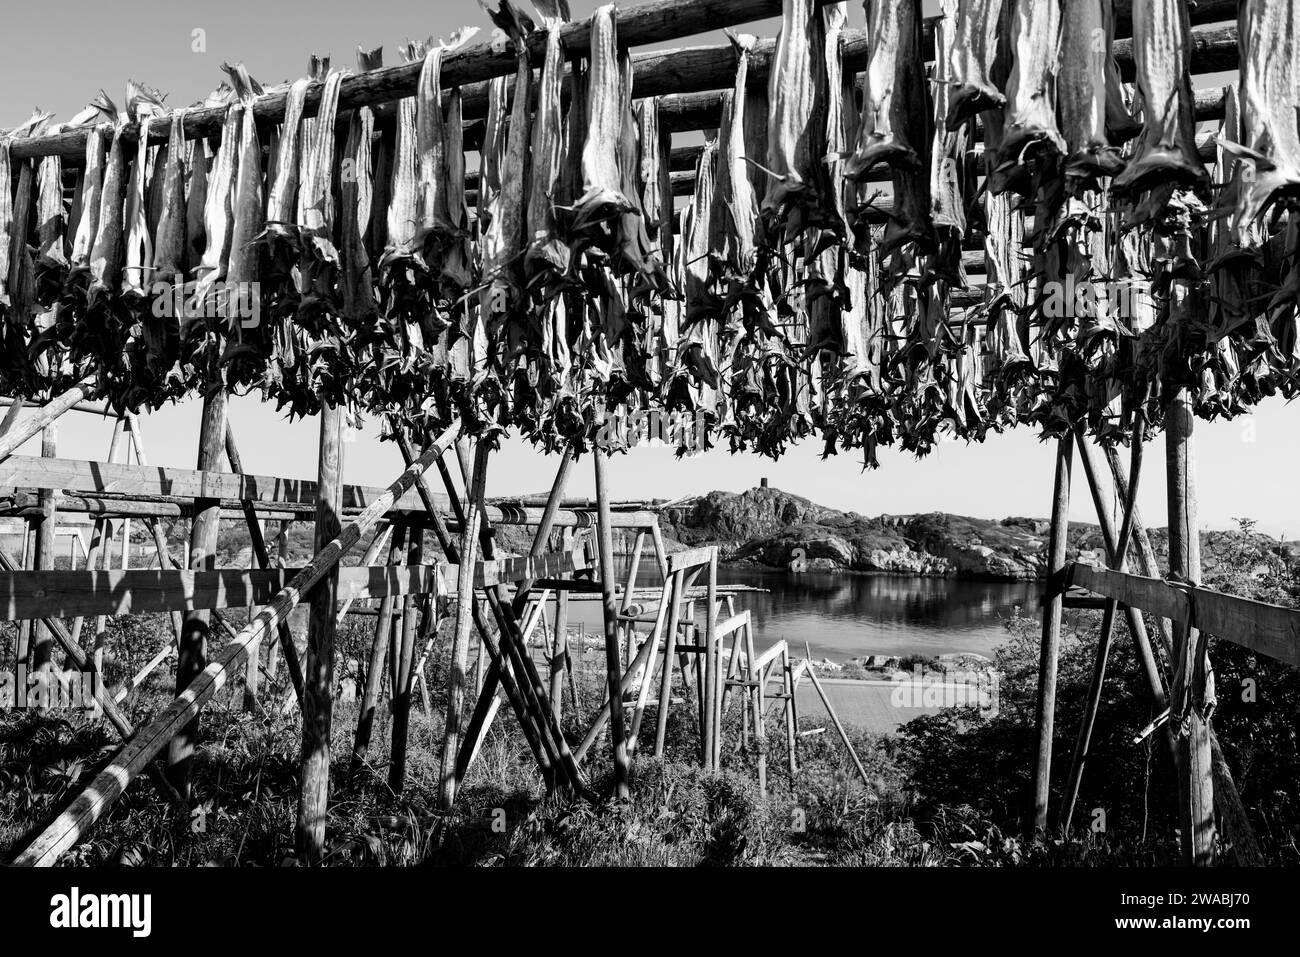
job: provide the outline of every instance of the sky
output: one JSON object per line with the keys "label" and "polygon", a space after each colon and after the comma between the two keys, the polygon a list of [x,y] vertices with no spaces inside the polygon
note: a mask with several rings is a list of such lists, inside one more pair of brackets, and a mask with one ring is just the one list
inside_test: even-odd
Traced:
{"label": "sky", "polygon": [[[332,54],[336,65],[353,66],[357,46],[385,45],[388,58],[403,39],[447,35],[464,24],[490,25],[473,0],[354,2],[350,0],[278,1],[224,0],[220,3],[66,0],[59,4],[10,4],[0,42],[0,129],[14,126],[38,107],[64,120],[80,109],[102,86],[120,106],[127,79],[136,79],[169,94],[167,102],[176,107],[199,100],[222,80],[221,62],[244,62],[253,76],[268,85],[300,76],[311,52]],[[1046,515],[1052,495],[1053,447],[1024,429],[975,445],[948,443],[921,460],[901,451],[881,450],[879,470],[863,472],[859,458],[847,453],[823,461],[817,440],[794,447],[779,461],[718,451],[681,461],[664,449],[640,448],[614,458],[610,470],[613,494],[620,499],[672,498],[712,490],[743,491],[766,477],[771,485],[827,505],[870,515],[941,511],[991,518]],[[1257,519],[1263,532],[1293,537],[1300,533],[1300,498],[1295,496],[1300,410],[1273,399],[1248,420],[1197,424],[1200,518],[1206,527],[1230,527],[1237,516]],[[248,472],[310,479],[315,469],[318,426],[313,420],[290,422],[254,398],[234,399],[230,415]],[[194,467],[200,403],[190,401],[144,417],[143,430],[150,464]],[[507,441],[489,470],[489,495],[546,491],[556,465],[518,441]],[[377,423],[370,421],[345,447],[346,481],[386,486],[402,468],[392,444],[377,442]],[[59,423],[59,454],[71,458],[104,458],[112,432],[110,421],[72,412]],[[1140,504],[1149,525],[1164,525],[1163,441],[1148,449]],[[1078,491],[1072,498],[1072,519],[1095,519],[1080,469],[1076,470]],[[585,460],[569,479],[571,494],[594,495],[590,463]],[[592,0],[572,0],[575,17],[589,15],[596,5]],[[722,42],[717,33],[678,41],[678,45]],[[861,4],[850,5],[850,26],[862,26]],[[770,21],[745,28],[769,36],[776,26]],[[38,441],[21,451],[39,455]]]}

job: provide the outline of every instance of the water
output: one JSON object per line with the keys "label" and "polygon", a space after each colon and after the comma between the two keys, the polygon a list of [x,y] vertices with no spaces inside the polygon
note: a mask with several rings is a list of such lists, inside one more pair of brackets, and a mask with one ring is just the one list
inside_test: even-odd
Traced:
{"label": "water", "polygon": [[[1003,583],[902,575],[864,575],[829,572],[794,572],[759,567],[723,565],[719,569],[719,584],[745,584],[768,589],[767,593],[740,594],[735,597],[737,611],[752,610],[757,650],[785,638],[800,656],[807,641],[815,657],[839,661],[870,654],[884,655],[974,653],[988,655],[1007,638],[1006,620],[1019,612],[1030,616],[1040,611],[1040,582]],[[599,602],[573,602],[570,621],[595,634],[602,628]],[[662,582],[653,562],[643,561],[638,586],[658,587]]]}

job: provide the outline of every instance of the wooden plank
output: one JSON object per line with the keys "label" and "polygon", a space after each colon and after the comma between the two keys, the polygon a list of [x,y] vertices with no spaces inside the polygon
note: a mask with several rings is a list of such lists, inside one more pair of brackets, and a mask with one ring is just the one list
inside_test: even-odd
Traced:
{"label": "wooden plank", "polygon": [[1076,562],[1070,568],[1070,581],[1153,614],[1183,621],[1193,620],[1198,628],[1223,640],[1231,641],[1294,666],[1300,666],[1300,610],[1225,594],[1202,587],[1173,586],[1160,580],[1104,568],[1084,562]]}
{"label": "wooden plank", "polygon": [[[300,569],[221,569],[202,571],[155,569],[59,570],[0,572],[0,621],[36,619],[46,614],[56,617],[145,614],[245,607],[267,603]],[[435,565],[401,566],[347,566],[339,569],[339,599],[350,601],[434,592],[437,575],[448,582],[459,574],[458,566],[442,563]],[[475,589],[543,574],[563,574],[588,567],[582,550],[570,554],[556,553],[535,559],[515,558],[476,563],[473,579]]]}
{"label": "wooden plank", "polygon": [[[137,502],[96,499],[93,493],[161,499],[155,505],[161,518],[184,513],[175,499],[216,498],[230,511],[239,511],[246,500],[258,508],[292,508],[306,513],[314,509],[316,482],[312,480],[210,471],[29,456],[13,456],[0,463],[0,488],[43,489],[88,493],[79,505],[75,496],[62,504],[65,510],[108,511],[118,507],[133,514],[145,514]],[[547,508],[487,503],[485,517],[497,525],[537,525],[544,520]],[[553,527],[586,527],[592,525],[593,514],[584,501],[571,507],[563,500],[554,512]],[[361,485],[343,485],[343,508],[345,513],[366,508],[385,490]],[[657,513],[651,510],[612,510],[611,525],[617,528],[642,528],[657,520]],[[419,513],[425,511],[418,493],[407,493],[394,505],[396,511]],[[445,514],[451,511],[450,499],[444,493],[429,493],[437,510]]]}
{"label": "wooden plank", "polygon": [[53,866],[64,851],[76,844],[105,813],[128,785],[165,746],[169,739],[221,690],[253,642],[270,635],[276,624],[290,613],[321,578],[386,513],[393,503],[424,473],[459,432],[458,423],[441,435],[389,488],[389,492],[349,525],[284,587],[268,605],[212,660],[181,697],[174,701],[147,726],[140,729],[66,809],[60,813],[12,863],[16,866]]}
{"label": "wooden plank", "polygon": [[707,546],[671,553],[667,557],[669,573],[681,570],[685,570],[710,564],[717,551],[716,546]]}
{"label": "wooden plank", "polygon": [[[11,425],[0,437],[0,465],[5,461],[14,451],[81,401],[89,397],[94,388],[95,380],[93,376],[88,376],[55,399],[43,406],[34,414],[29,417]],[[0,487],[15,484],[0,480]]]}

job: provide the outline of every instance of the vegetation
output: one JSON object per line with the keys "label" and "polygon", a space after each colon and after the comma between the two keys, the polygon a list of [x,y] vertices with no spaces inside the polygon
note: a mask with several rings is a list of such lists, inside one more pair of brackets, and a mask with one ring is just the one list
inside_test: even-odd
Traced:
{"label": "vegetation", "polygon": [[[696,733],[691,701],[672,712],[665,758],[637,757],[629,802],[592,804],[559,796],[547,798],[507,708],[486,739],[453,815],[434,810],[447,662],[435,654],[429,663],[429,712],[418,699],[412,718],[406,789],[399,795],[387,787],[389,715],[381,704],[369,765],[348,773],[356,704],[339,703],[334,722],[328,865],[355,865],[1149,865],[1175,862],[1174,782],[1164,737],[1158,731],[1135,746],[1133,739],[1154,717],[1125,627],[1119,626],[1071,837],[1027,840],[1021,836],[1032,765],[1039,623],[1023,618],[1010,621],[1008,642],[998,651],[999,707],[995,716],[959,708],[913,721],[892,739],[850,731],[871,781],[865,788],[834,733],[806,734],[799,739],[800,774],[791,782],[775,717],[768,732],[768,798],[758,797],[755,749],[739,747],[739,708],[729,712],[723,772],[706,775],[695,766]],[[264,696],[264,713],[245,713],[238,686],[207,712],[194,780],[195,806],[190,817],[177,810],[142,776],[66,862],[82,864],[292,865],[300,735],[296,710],[282,715],[283,686]],[[1300,863],[1300,750],[1297,746],[1300,687],[1296,671],[1222,640],[1212,644],[1219,701],[1213,724],[1265,853],[1274,863]],[[77,715],[0,714],[0,855],[12,855],[87,782],[118,745],[106,727]],[[1242,527],[1206,585],[1255,598],[1294,606],[1300,587],[1288,550]],[[1061,657],[1052,813],[1056,811],[1092,667],[1099,614],[1080,611],[1069,616]],[[110,622],[109,682],[120,680],[165,641],[165,618],[127,618]],[[602,654],[576,655],[578,711],[587,716],[600,704]],[[340,676],[355,679],[370,640],[370,619],[359,619],[340,634]],[[130,712],[139,723],[169,700],[172,690],[165,669],[135,695]],[[598,747],[588,764],[598,793],[610,793],[606,763]],[[566,732],[574,742],[586,731],[566,695]],[[816,717],[803,717],[802,730],[819,727]]]}

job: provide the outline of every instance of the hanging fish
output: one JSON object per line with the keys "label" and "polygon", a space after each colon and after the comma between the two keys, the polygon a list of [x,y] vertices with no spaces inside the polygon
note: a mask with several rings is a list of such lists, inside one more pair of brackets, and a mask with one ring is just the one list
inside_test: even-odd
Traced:
{"label": "hanging fish", "polygon": [[[1163,183],[1200,188],[1207,186],[1208,178],[1195,143],[1194,100],[1190,76],[1191,37],[1187,5],[1183,0],[1148,0],[1133,6],[1134,43],[1137,83],[1143,100],[1143,127],[1134,152],[1125,169],[1113,180],[1112,189],[1119,194],[1138,194]],[[1293,83],[1293,65],[1287,65],[1288,84]]]}
{"label": "hanging fish", "polygon": [[598,8],[591,19],[591,49],[587,94],[588,107],[586,137],[582,153],[583,195],[577,200],[574,219],[576,230],[602,224],[634,209],[630,200],[623,192],[617,149],[611,148],[620,140],[623,121],[623,103],[616,28],[616,7],[610,4]]}
{"label": "hanging fish", "polygon": [[177,110],[172,116],[169,128],[168,150],[162,176],[162,210],[157,227],[151,277],[154,282],[174,283],[178,275],[183,275],[186,231],[185,176],[185,147],[184,126],[185,110]]}
{"label": "hanging fish", "polygon": [[1062,30],[1062,56],[1058,94],[1061,123],[1066,143],[1066,174],[1076,179],[1089,180],[1097,176],[1114,176],[1124,167],[1118,151],[1108,140],[1108,105],[1111,89],[1112,48],[1114,27],[1113,0],[1076,0],[1065,5]]}
{"label": "hanging fish", "polygon": [[562,11],[559,6],[542,2],[537,5],[543,12],[543,27],[546,37],[545,55],[540,75],[531,146],[531,182],[529,187],[526,232],[529,243],[525,263],[529,276],[551,272],[565,272],[569,263],[569,249],[560,239],[554,209],[564,162],[565,130],[562,98],[565,69],[564,51],[561,42],[561,31],[567,18],[567,3]]}
{"label": "hanging fish", "polygon": [[952,86],[944,119],[948,131],[956,130],[968,119],[982,112],[1003,108],[1006,100],[995,77],[996,62],[1003,51],[1003,38],[1008,26],[1005,14],[1009,0],[961,0],[958,8],[950,80]]}
{"label": "hanging fish", "polygon": [[864,79],[861,114],[856,148],[845,164],[845,175],[853,179],[863,179],[870,170],[882,162],[894,168],[918,169],[924,166],[922,158],[926,138],[925,123],[929,115],[923,70],[920,0],[866,0],[868,20],[869,54]]}
{"label": "hanging fish", "polygon": [[1243,0],[1239,9],[1238,40],[1241,69],[1242,116],[1244,120],[1243,143],[1221,139],[1222,148],[1238,157],[1233,195],[1235,206],[1230,211],[1236,241],[1245,247],[1255,236],[1252,229],[1280,196],[1300,194],[1300,133],[1297,129],[1297,110],[1300,106],[1300,50],[1296,34],[1300,27],[1300,11],[1292,0]]}
{"label": "hanging fish", "polygon": [[1032,155],[1044,154],[1049,157],[1065,153],[1066,145],[1058,127],[1056,114],[1058,82],[1057,74],[1061,59],[1061,0],[1012,0],[1015,4],[1011,30],[1014,52],[1008,86],[998,168],[990,186],[996,193],[1008,188],[1024,191],[1023,178],[1027,169],[1025,161]]}

